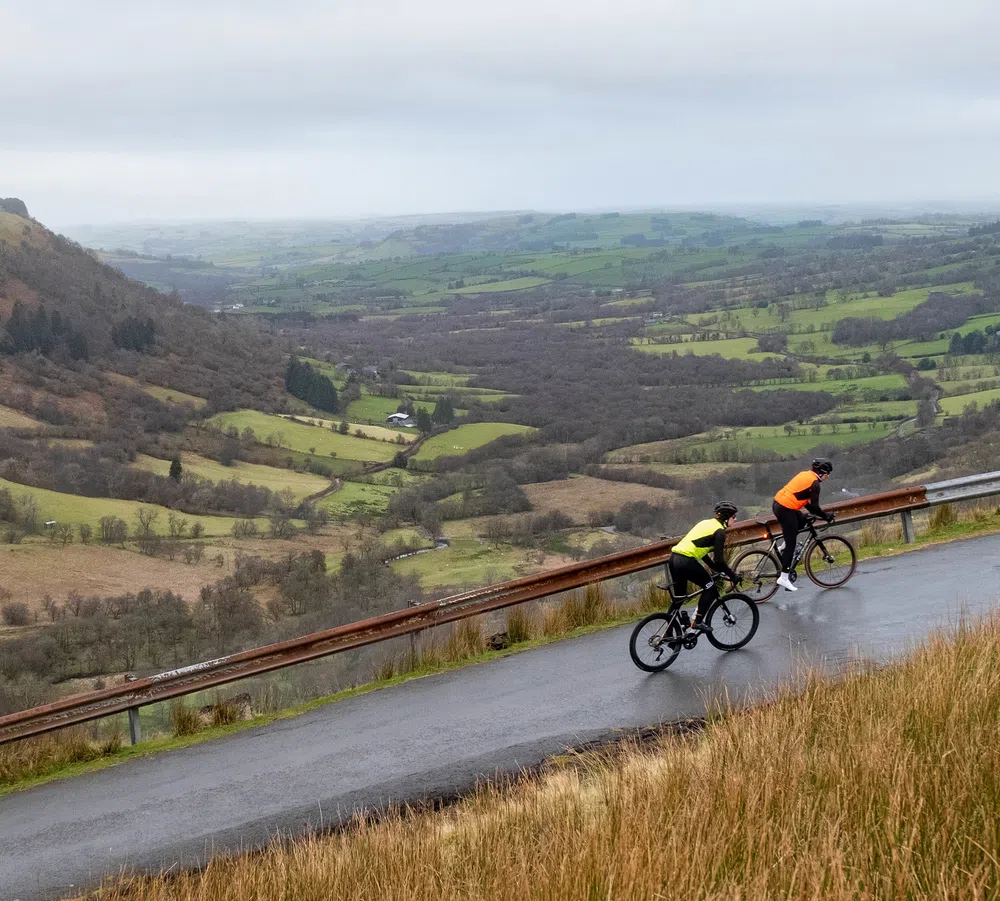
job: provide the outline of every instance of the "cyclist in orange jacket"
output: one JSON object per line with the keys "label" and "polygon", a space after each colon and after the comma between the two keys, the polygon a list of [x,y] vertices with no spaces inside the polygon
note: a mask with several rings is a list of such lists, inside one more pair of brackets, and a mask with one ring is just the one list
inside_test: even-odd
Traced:
{"label": "cyclist in orange jacket", "polygon": [[801,511],[805,508],[811,513],[832,523],[834,515],[822,510],[819,504],[820,485],[833,470],[832,463],[826,459],[814,459],[810,470],[802,471],[792,478],[775,496],[772,509],[782,529],[784,545],[780,553],[782,570],[776,582],[788,591],[797,591],[789,576],[798,533],[805,523],[805,517]]}

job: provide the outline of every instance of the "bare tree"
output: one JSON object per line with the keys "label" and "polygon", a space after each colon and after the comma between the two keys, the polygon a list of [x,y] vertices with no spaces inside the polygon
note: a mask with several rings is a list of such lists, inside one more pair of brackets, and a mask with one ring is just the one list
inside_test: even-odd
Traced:
{"label": "bare tree", "polygon": [[159,550],[160,536],[156,534],[153,527],[159,516],[159,511],[154,508],[145,506],[137,508],[136,515],[135,539],[141,553],[152,556]]}

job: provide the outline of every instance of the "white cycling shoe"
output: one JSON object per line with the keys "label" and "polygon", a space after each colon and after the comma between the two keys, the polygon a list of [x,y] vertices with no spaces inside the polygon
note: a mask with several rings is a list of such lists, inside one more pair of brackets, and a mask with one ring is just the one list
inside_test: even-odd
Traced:
{"label": "white cycling shoe", "polygon": [[788,573],[782,572],[776,580],[777,585],[782,586],[787,591],[791,591],[793,592],[798,590],[796,586],[791,581]]}

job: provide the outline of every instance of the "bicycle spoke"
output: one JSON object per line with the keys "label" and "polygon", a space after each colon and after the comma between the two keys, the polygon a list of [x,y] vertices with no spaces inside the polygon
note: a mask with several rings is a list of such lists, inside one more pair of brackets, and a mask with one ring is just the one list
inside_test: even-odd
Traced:
{"label": "bicycle spoke", "polygon": [[752,550],[744,553],[737,558],[733,565],[734,570],[741,576],[743,581],[741,591],[758,603],[767,600],[777,591],[776,581],[780,571],[780,567],[773,555],[765,551],[757,550]]}
{"label": "bicycle spoke", "polygon": [[723,650],[733,650],[743,646],[754,636],[759,623],[759,613],[755,602],[749,597],[742,593],[727,596],[716,603],[709,614],[709,624],[712,631],[708,633],[709,641],[716,647]]}
{"label": "bicycle spoke", "polygon": [[654,613],[642,620],[634,629],[630,639],[630,653],[634,663],[641,669],[650,672],[660,671],[670,665],[679,653],[681,646],[680,636],[682,631],[676,617],[661,613]]}
{"label": "bicycle spoke", "polygon": [[856,566],[856,555],[852,546],[844,537],[836,535],[828,535],[813,542],[806,553],[806,571],[814,582],[822,587],[836,587],[844,584],[854,573]]}

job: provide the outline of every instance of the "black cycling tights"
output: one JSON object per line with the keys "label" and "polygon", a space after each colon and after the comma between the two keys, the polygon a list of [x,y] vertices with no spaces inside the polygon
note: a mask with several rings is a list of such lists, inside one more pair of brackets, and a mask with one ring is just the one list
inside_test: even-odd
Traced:
{"label": "black cycling tights", "polygon": [[679,554],[672,554],[669,560],[669,567],[675,596],[681,596],[686,594],[689,581],[704,589],[699,599],[697,611],[698,615],[702,616],[706,614],[710,606],[718,597],[718,590],[708,571],[695,559]]}
{"label": "black cycling tights", "polygon": [[790,569],[798,533],[807,520],[799,511],[788,508],[774,501],[772,509],[781,527],[784,541],[784,546],[780,553],[781,570],[787,573]]}

